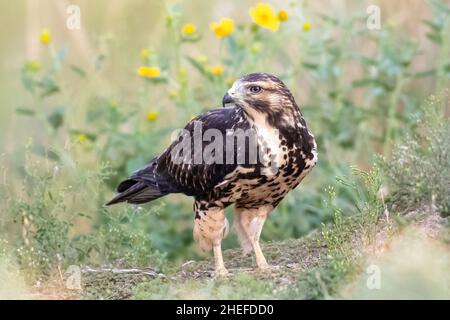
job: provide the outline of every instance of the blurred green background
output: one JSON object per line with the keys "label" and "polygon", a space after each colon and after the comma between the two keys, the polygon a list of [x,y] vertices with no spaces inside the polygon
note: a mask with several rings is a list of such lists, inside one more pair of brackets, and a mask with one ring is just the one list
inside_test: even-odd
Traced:
{"label": "blurred green background", "polygon": [[[277,240],[300,237],[332,219],[332,214],[327,205],[325,188],[332,186],[336,194],[332,201],[348,215],[358,212],[358,194],[341,183],[341,177],[351,174],[352,166],[368,169],[378,153],[387,156],[398,137],[413,129],[421,112],[420,106],[427,96],[441,92],[448,86],[450,75],[449,3],[444,1],[280,1],[272,2],[274,16],[284,9],[288,16],[275,32],[253,23],[248,11],[257,1],[70,1],[2,1],[0,7],[1,30],[0,77],[1,217],[0,228],[5,247],[31,275],[49,272],[57,265],[68,265],[72,263],[142,265],[160,266],[165,259],[179,262],[199,255],[192,240],[192,200],[179,195],[173,195],[141,207],[122,205],[106,209],[101,206],[113,195],[113,187],[123,178],[157,154],[169,143],[172,130],[181,127],[195,115],[220,105],[223,94],[235,79],[254,71],[273,73],[281,77],[292,91],[318,143],[319,163],[304,183],[284,200],[270,218],[263,232],[264,240]],[[223,38],[217,38],[209,23],[229,17],[235,21],[232,33]],[[381,30],[369,30],[366,25],[368,5],[377,4],[381,10]],[[69,30],[66,26],[69,4],[80,6],[81,14],[81,30]],[[142,77],[137,72],[139,67],[158,68],[158,77]],[[223,245],[227,248],[237,246],[236,237],[230,236]],[[182,30],[186,23],[195,24],[196,31],[188,34]],[[42,41],[42,35],[51,35],[51,41]],[[443,107],[442,113],[449,115],[449,105]]]}

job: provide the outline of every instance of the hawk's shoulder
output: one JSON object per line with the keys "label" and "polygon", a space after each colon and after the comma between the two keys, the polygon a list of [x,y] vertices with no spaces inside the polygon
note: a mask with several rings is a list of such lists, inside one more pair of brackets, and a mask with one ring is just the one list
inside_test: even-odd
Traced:
{"label": "hawk's shoulder", "polygon": [[[204,135],[207,130],[215,130],[216,134],[221,134],[224,142],[228,130],[248,129],[249,124],[240,108],[221,108],[211,110],[199,116],[192,119],[184,128],[183,134],[188,135],[190,139],[190,161],[185,161],[181,162],[174,159],[175,151],[181,142],[181,138],[173,142],[157,160],[157,174],[162,183],[168,185],[169,189],[189,195],[194,196],[199,196],[206,195],[213,190],[216,185],[222,182],[225,176],[236,168],[236,164],[226,164],[224,159],[221,164],[216,162],[209,164],[203,159],[199,162],[195,157],[195,152],[202,152],[216,139],[206,139],[206,135]],[[221,145],[224,156],[225,154],[225,142]]]}

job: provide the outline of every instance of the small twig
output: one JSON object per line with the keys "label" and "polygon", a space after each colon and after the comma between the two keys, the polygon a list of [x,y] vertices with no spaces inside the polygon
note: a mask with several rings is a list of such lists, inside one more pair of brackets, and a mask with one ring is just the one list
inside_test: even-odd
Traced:
{"label": "small twig", "polygon": [[58,270],[62,286],[63,284],[64,286],[64,278],[61,271],[60,265],[58,264],[57,268]]}
{"label": "small twig", "polygon": [[194,260],[190,260],[188,261],[184,263],[183,263],[181,267],[184,268],[186,266],[195,262]]}
{"label": "small twig", "polygon": [[127,269],[119,268],[94,268],[87,266],[86,266],[82,268],[82,272],[87,273],[103,273],[130,274],[140,274],[147,275],[155,277],[161,277],[165,278],[166,277],[164,274],[160,273],[148,268],[131,268]]}

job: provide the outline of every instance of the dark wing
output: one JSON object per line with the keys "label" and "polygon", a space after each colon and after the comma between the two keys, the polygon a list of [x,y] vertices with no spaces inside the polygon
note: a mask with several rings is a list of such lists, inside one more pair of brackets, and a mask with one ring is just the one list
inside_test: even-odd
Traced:
{"label": "dark wing", "polygon": [[[180,163],[180,155],[177,155],[177,151],[180,150],[181,136],[179,141],[175,141],[158,159],[157,172],[159,177],[164,177],[164,181],[179,192],[192,196],[200,196],[208,194],[214,187],[224,180],[225,176],[236,168],[236,160],[231,164],[225,164],[225,153],[227,129],[236,129],[240,128],[244,130],[248,129],[248,123],[245,119],[243,112],[240,108],[222,108],[212,110],[205,114],[193,119],[185,128],[184,133],[191,137],[190,146],[190,161]],[[223,162],[219,163],[209,163],[203,158],[201,162],[195,160],[200,159],[201,154],[209,145],[215,141],[213,138],[209,141],[202,141],[206,130],[215,129],[217,133],[221,133]]]}
{"label": "dark wing", "polygon": [[[214,141],[203,141],[203,134],[206,130],[215,129],[222,135],[222,153],[225,157],[225,140],[227,129],[235,129],[240,128],[244,130],[248,129],[248,124],[241,109],[235,108],[223,108],[212,110],[191,120],[185,127],[182,135],[168,147],[166,151],[143,168],[137,171],[119,185],[117,190],[119,194],[106,205],[109,205],[126,201],[130,203],[142,203],[150,201],[171,193],[183,193],[190,196],[200,196],[208,194],[216,185],[223,181],[224,177],[236,168],[236,160],[233,164],[219,163],[213,163],[209,164],[200,158],[203,161],[195,161],[203,150]],[[187,136],[191,137],[189,141],[185,140]],[[181,161],[180,155],[187,161]],[[187,146],[184,150],[181,146]],[[187,150],[191,152],[182,152]]]}

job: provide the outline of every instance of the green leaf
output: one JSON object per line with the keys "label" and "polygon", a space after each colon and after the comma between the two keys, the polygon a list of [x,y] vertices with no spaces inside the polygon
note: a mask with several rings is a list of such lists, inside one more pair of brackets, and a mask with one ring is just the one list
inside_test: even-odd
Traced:
{"label": "green leaf", "polygon": [[105,58],[106,60],[106,55],[104,54],[99,54],[96,59],[95,62],[95,69],[96,71],[100,71],[102,69]]}
{"label": "green leaf", "polygon": [[441,38],[440,34],[434,33],[427,33],[426,35],[431,41],[435,43],[440,44],[442,43],[442,36]]}
{"label": "green leaf", "polygon": [[436,72],[435,69],[431,69],[429,70],[418,72],[413,74],[413,77],[419,78],[424,77],[433,76],[435,73]]}
{"label": "green leaf", "polygon": [[52,112],[47,118],[48,121],[53,128],[54,129],[56,130],[62,126],[64,122],[64,108],[62,107],[57,107],[59,108],[55,108]]}
{"label": "green leaf", "polygon": [[444,69],[446,72],[450,72],[450,63],[446,63],[448,64],[444,65]]}
{"label": "green leaf", "polygon": [[55,161],[59,161],[60,160],[60,156],[54,151],[50,149],[47,149],[43,146],[39,144],[32,146],[31,150],[34,154],[50,159]]}
{"label": "green leaf", "polygon": [[33,116],[35,115],[35,111],[31,109],[19,107],[15,109],[16,113],[21,115],[28,116]]}
{"label": "green leaf", "polygon": [[320,66],[316,63],[304,62],[302,64],[305,68],[309,69],[313,69],[313,70],[318,68]]}
{"label": "green leaf", "polygon": [[38,87],[42,89],[41,96],[42,97],[47,97],[52,95],[60,91],[60,90],[59,86],[55,83],[53,79],[48,76],[46,76],[41,80],[36,83]]}
{"label": "green leaf", "polygon": [[78,75],[83,78],[86,78],[86,72],[82,69],[79,67],[75,65],[71,65],[70,68],[72,71]]}
{"label": "green leaf", "polygon": [[352,86],[357,88],[358,87],[363,87],[372,85],[374,82],[374,80],[369,78],[364,78],[366,79],[362,79],[356,80],[352,82]]}
{"label": "green leaf", "polygon": [[35,85],[36,83],[33,77],[33,73],[25,69],[23,69],[21,73],[21,80],[24,87],[28,92],[33,93],[34,91]]}
{"label": "green leaf", "polygon": [[324,21],[333,25],[338,25],[339,23],[338,19],[337,19],[332,16],[321,14],[319,14],[319,17]]}
{"label": "green leaf", "polygon": [[361,56],[360,59],[363,64],[372,66],[377,64],[377,63],[376,59],[370,58],[371,57]]}
{"label": "green leaf", "polygon": [[82,217],[88,219],[92,219],[92,217],[90,215],[80,212],[79,211],[76,215],[80,217]]}
{"label": "green leaf", "polygon": [[198,34],[191,36],[182,36],[181,39],[182,42],[189,42],[194,43],[200,41],[202,37]]}
{"label": "green leaf", "polygon": [[144,80],[148,80],[146,81],[150,82],[154,84],[158,84],[167,83],[168,81],[166,77],[158,77],[156,78],[150,78]]}
{"label": "green leaf", "polygon": [[436,32],[440,32],[440,31],[442,28],[442,24],[439,24],[434,21],[428,20],[423,20],[424,24],[428,25],[430,28]]}
{"label": "green leaf", "polygon": [[198,70],[201,74],[205,75],[205,71],[203,65],[202,65],[193,58],[188,56],[186,56],[186,58],[191,64],[194,68]]}

